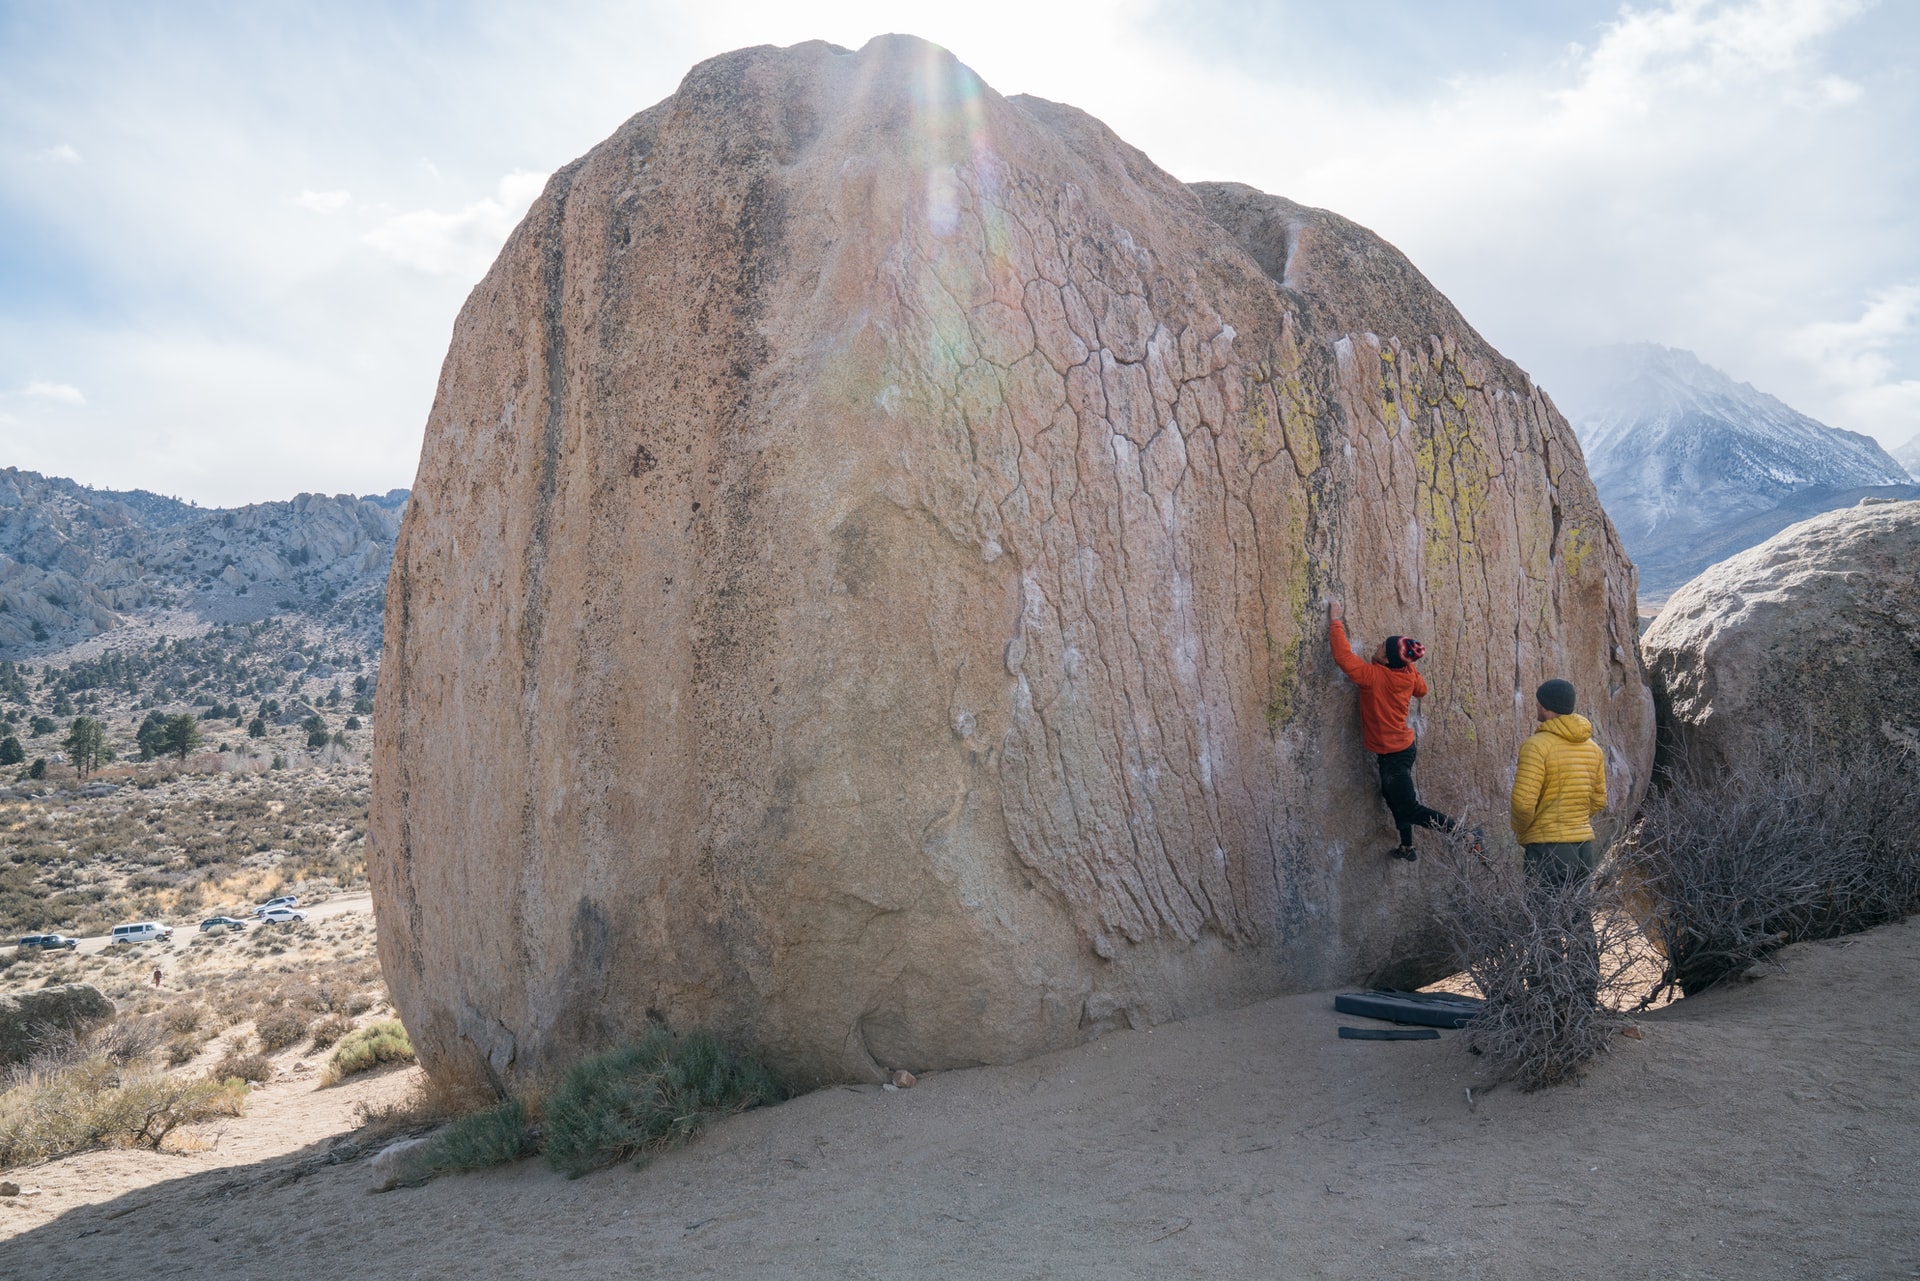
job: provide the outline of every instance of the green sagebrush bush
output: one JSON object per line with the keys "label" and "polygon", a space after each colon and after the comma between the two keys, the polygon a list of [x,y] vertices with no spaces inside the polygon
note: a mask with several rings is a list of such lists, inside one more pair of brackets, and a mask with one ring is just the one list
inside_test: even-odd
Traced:
{"label": "green sagebrush bush", "polygon": [[655,1152],[690,1138],[708,1118],[780,1100],[785,1095],[774,1077],[759,1061],[727,1052],[710,1033],[697,1029],[677,1038],[658,1025],[633,1044],[577,1062],[544,1102],[545,1155],[550,1167],[574,1177],[622,1159],[648,1160]]}
{"label": "green sagebrush bush", "polygon": [[368,1070],[382,1063],[414,1061],[415,1054],[406,1030],[398,1020],[388,1019],[371,1023],[342,1037],[334,1050],[322,1075],[321,1086],[330,1086],[351,1075]]}
{"label": "green sagebrush bush", "polygon": [[129,1067],[99,1052],[77,1060],[17,1074],[13,1085],[0,1095],[0,1168],[103,1147],[159,1147],[173,1129],[218,1115],[238,1115],[248,1089],[241,1081],[182,1077],[142,1067]]}
{"label": "green sagebrush bush", "polygon": [[431,1135],[412,1165],[422,1174],[468,1171],[489,1168],[534,1155],[539,1149],[539,1132],[524,1101],[512,1097],[496,1105],[456,1119]]}

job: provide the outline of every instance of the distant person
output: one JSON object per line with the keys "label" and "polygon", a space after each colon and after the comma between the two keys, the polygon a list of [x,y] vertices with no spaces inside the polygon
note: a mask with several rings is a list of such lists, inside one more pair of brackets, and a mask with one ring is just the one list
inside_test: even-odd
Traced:
{"label": "distant person", "polygon": [[163,970],[161,966],[157,965],[153,968],[151,975],[151,980],[154,987],[158,989],[162,986]]}
{"label": "distant person", "polygon": [[[1590,720],[1574,712],[1578,698],[1573,684],[1558,678],[1545,681],[1536,691],[1537,730],[1521,744],[1510,801],[1511,823],[1523,850],[1523,866],[1529,885],[1546,892],[1565,891],[1585,883],[1597,865],[1596,839],[1590,819],[1607,804],[1604,752],[1593,740]],[[1591,971],[1590,982],[1597,991],[1599,956],[1591,919],[1583,910],[1561,925],[1567,933],[1569,951]]]}
{"label": "distant person", "polygon": [[1370,662],[1363,662],[1352,649],[1345,632],[1343,601],[1331,599],[1329,634],[1334,661],[1358,689],[1363,746],[1377,757],[1381,795],[1392,814],[1400,842],[1388,854],[1411,862],[1417,859],[1412,832],[1416,826],[1450,833],[1459,830],[1459,820],[1420,804],[1413,778],[1417,739],[1407,720],[1411,698],[1427,696],[1428,688],[1415,665],[1425,654],[1424,646],[1413,638],[1392,635],[1375,647]]}

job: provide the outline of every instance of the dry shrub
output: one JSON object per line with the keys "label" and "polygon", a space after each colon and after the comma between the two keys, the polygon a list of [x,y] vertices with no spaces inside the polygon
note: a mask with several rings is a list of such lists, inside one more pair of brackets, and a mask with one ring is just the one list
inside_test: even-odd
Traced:
{"label": "dry shrub", "polygon": [[163,1014],[163,1023],[167,1031],[176,1036],[183,1036],[199,1032],[211,1018],[211,1012],[206,1005],[197,1000],[180,1000],[169,1005]]}
{"label": "dry shrub", "polygon": [[311,1049],[316,1050],[326,1049],[332,1045],[353,1029],[353,1020],[342,1013],[328,1015],[315,1022],[309,1030]]}
{"label": "dry shrub", "polygon": [[163,1018],[157,1014],[139,1017],[116,1019],[92,1035],[88,1043],[90,1050],[123,1065],[135,1064],[149,1057],[162,1043],[164,1029]]}
{"label": "dry shrub", "polygon": [[1648,1000],[1676,988],[1689,996],[1747,969],[1787,943],[1834,937],[1903,918],[1920,905],[1920,767],[1911,754],[1890,750],[1845,758],[1809,752],[1794,759],[1746,763],[1718,773],[1682,764],[1647,801],[1619,854],[1622,878],[1632,887],[1632,903],[1665,957],[1664,973]]}
{"label": "dry shrub", "polygon": [[245,981],[235,979],[226,986],[216,998],[216,1013],[229,1027],[253,1018],[259,1010],[271,1005],[272,985],[263,980]]}
{"label": "dry shrub", "polygon": [[323,1087],[335,1085],[348,1076],[368,1070],[383,1063],[414,1061],[415,1054],[405,1029],[399,1021],[390,1019],[376,1022],[351,1032],[341,1040],[330,1058],[320,1083]]}
{"label": "dry shrub", "polygon": [[274,1053],[296,1044],[307,1036],[311,1020],[305,1013],[292,1006],[284,1006],[258,1017],[255,1024],[255,1032],[266,1052]]}
{"label": "dry shrub", "polygon": [[350,1016],[365,1012],[373,1004],[370,998],[350,981],[345,983],[339,982],[322,982],[315,990],[316,1007],[321,1011],[329,1014]]}
{"label": "dry shrub", "polygon": [[273,1076],[274,1066],[264,1054],[230,1051],[208,1070],[208,1078],[216,1081],[237,1080],[253,1083],[265,1082]]}
{"label": "dry shrub", "polygon": [[363,1100],[355,1104],[356,1117],[368,1137],[378,1139],[423,1130],[490,1107],[500,1101],[493,1092],[474,1085],[438,1079],[421,1074],[407,1094],[398,1101],[387,1104],[376,1104]]}
{"label": "dry shrub", "polygon": [[1558,885],[1528,877],[1518,863],[1494,853],[1471,852],[1461,840],[1450,839],[1442,857],[1435,860],[1436,905],[1459,967],[1475,981],[1486,1003],[1465,1029],[1469,1046],[1483,1056],[1496,1075],[1529,1090],[1573,1080],[1595,1056],[1607,1049],[1628,1020],[1617,1008],[1624,1002],[1636,925],[1620,907],[1614,881],[1609,875]]}
{"label": "dry shrub", "polygon": [[218,1115],[238,1115],[247,1089],[241,1083],[183,1078],[156,1071],[127,1068],[104,1054],[92,1054],[64,1066],[30,1073],[0,1096],[0,1168],[102,1147],[158,1147],[177,1127]]}

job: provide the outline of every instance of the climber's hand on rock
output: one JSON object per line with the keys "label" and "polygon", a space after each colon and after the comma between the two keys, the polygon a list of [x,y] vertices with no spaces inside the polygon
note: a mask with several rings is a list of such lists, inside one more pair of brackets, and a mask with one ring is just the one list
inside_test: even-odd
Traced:
{"label": "climber's hand on rock", "polygon": [[1344,608],[1343,601],[1336,597],[1330,597],[1327,602],[1329,610],[1329,616],[1332,621],[1342,621],[1344,617]]}

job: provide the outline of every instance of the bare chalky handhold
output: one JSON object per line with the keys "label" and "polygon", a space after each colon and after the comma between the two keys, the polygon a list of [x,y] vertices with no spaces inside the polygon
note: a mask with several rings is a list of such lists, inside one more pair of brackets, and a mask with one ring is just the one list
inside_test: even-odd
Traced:
{"label": "bare chalky handhold", "polygon": [[695,66],[675,93],[553,176],[456,322],[392,574],[378,703],[370,863],[385,972],[423,1064],[490,1087],[539,1076],[663,1021],[757,1047],[797,1079],[887,1081],[887,1062],[943,1067],[1016,1060],[1117,1029],[1366,977],[1413,987],[1436,951],[1422,881],[1385,866],[1394,835],[1358,735],[1354,693],[1328,659],[1322,595],[1340,593],[1364,646],[1398,631],[1428,644],[1420,775],[1429,803],[1497,818],[1529,712],[1513,695],[1553,675],[1574,680],[1610,758],[1617,812],[1630,814],[1651,762],[1653,713],[1636,654],[1633,577],[1560,413],[1391,246],[1348,220],[1233,184],[1183,185],[1082,111],[993,91],[943,49],[885,36],[854,52],[822,43],[744,50]]}

